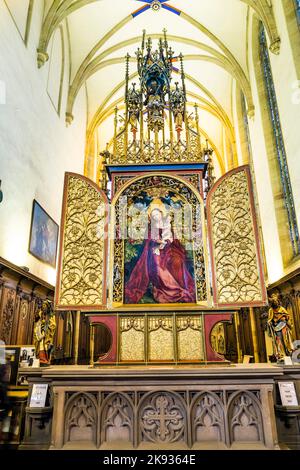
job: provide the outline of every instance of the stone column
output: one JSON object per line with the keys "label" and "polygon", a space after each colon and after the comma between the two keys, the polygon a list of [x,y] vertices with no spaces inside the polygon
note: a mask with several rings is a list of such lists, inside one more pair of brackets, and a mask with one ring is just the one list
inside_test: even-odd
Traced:
{"label": "stone column", "polygon": [[237,347],[238,357],[238,363],[242,363],[243,361],[243,356],[240,343],[240,324],[239,313],[237,312],[236,311],[234,315],[236,334]]}
{"label": "stone column", "polygon": [[93,366],[94,364],[94,344],[95,330],[95,326],[92,324],[90,324],[90,365]]}
{"label": "stone column", "polygon": [[251,331],[253,344],[254,354],[254,359],[255,363],[256,363],[260,362],[259,351],[258,341],[257,332],[257,327],[255,317],[254,309],[251,306],[249,310],[250,316]]}
{"label": "stone column", "polygon": [[52,432],[52,437],[51,441],[52,445],[52,448],[57,449],[61,449],[64,444],[64,418],[65,420],[64,411],[65,393],[63,389],[57,387],[53,387],[54,401],[53,419]]}
{"label": "stone column", "polygon": [[75,312],[76,317],[75,324],[74,344],[74,364],[76,365],[78,364],[79,348],[79,343],[80,325],[80,317],[81,313],[82,312],[79,311]]}

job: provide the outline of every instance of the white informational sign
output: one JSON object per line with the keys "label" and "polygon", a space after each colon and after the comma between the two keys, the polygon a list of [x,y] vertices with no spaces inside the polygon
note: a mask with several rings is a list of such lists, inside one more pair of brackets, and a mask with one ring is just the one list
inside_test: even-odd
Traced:
{"label": "white informational sign", "polygon": [[48,384],[33,384],[33,386],[30,401],[30,407],[36,407],[40,408],[45,407],[46,400],[48,387]]}
{"label": "white informational sign", "polygon": [[284,406],[298,406],[298,402],[294,383],[292,382],[279,382],[279,387],[282,404]]}

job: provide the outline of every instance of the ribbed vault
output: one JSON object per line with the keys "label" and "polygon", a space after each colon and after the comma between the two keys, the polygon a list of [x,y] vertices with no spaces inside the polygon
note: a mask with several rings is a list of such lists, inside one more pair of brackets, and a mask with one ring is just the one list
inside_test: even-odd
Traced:
{"label": "ribbed vault", "polygon": [[[86,87],[88,103],[86,158],[91,162],[110,140],[113,134],[114,109],[117,105],[122,110],[124,95],[124,57],[127,52],[131,55],[130,76],[132,82],[136,77],[136,68],[134,52],[140,43],[143,29],[156,41],[162,36],[162,28],[167,27],[168,40],[177,55],[183,52],[187,83],[187,90],[190,107],[196,102],[199,108],[202,137],[208,139],[215,150],[216,160],[222,173],[226,169],[238,164],[233,121],[232,98],[233,83],[244,92],[249,116],[255,113],[247,65],[247,20],[249,9],[254,11],[264,24],[268,35],[271,52],[278,54],[280,50],[280,40],[270,0],[213,0],[202,2],[198,0],[171,0],[167,3],[163,2],[161,10],[157,12],[151,11],[151,2],[144,0],[46,0],[46,7],[39,42],[37,61],[40,68],[48,61],[50,43],[55,30],[64,22],[69,32],[69,43],[71,54],[71,70],[68,97],[65,111],[67,124],[71,124],[76,117],[75,107],[76,99],[82,88]],[[96,168],[94,163],[84,167]],[[230,151],[230,161],[228,161],[228,147]]]}

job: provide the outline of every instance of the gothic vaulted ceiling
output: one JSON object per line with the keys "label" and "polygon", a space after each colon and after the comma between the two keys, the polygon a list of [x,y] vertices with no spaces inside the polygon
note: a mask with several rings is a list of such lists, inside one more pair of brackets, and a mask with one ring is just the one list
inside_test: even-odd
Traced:
{"label": "gothic vaulted ceiling", "polygon": [[203,134],[214,144],[221,167],[224,148],[225,136],[234,142],[232,100],[234,83],[238,84],[243,91],[246,98],[248,110],[252,111],[253,105],[247,65],[247,19],[249,8],[253,8],[265,22],[270,41],[276,37],[268,0],[84,0],[49,0],[46,4],[43,28],[39,46],[39,59],[41,64],[45,57],[54,29],[63,21],[67,21],[71,55],[71,70],[68,102],[66,111],[68,123],[77,118],[74,107],[80,88],[86,87],[88,102],[88,136],[96,133],[102,149],[113,136],[113,111],[116,104],[122,109],[124,90],[125,64],[124,58],[127,53],[131,55],[130,71],[132,81],[136,81],[135,51],[140,44],[143,30],[156,41],[163,35],[163,29],[166,28],[169,42],[176,55],[183,54],[187,83],[188,99],[191,106],[197,101],[200,111],[200,121]]}

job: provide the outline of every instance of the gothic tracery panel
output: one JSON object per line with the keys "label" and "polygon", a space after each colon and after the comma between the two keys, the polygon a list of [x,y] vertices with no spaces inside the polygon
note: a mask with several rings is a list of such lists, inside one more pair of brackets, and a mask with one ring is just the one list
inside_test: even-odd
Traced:
{"label": "gothic tracery panel", "polygon": [[252,392],[245,391],[245,392],[236,393],[230,398],[228,409],[228,421],[231,443],[238,441],[264,442],[262,418],[261,409],[261,405]]}
{"label": "gothic tracery panel", "polygon": [[202,318],[199,314],[198,316],[178,316],[176,319],[177,341],[178,357],[178,361],[203,361],[205,357],[203,335],[203,325]]}
{"label": "gothic tracery panel", "polygon": [[154,316],[148,318],[148,357],[149,361],[174,361],[175,357],[174,342],[174,331],[173,318],[170,316],[164,316],[162,317]]}
{"label": "gothic tracery panel", "polygon": [[196,398],[192,413],[192,424],[193,442],[210,441],[225,441],[225,425],[223,405],[217,395],[213,393],[202,393]]}
{"label": "gothic tracery panel", "polygon": [[140,411],[141,441],[148,441],[156,443],[164,444],[182,441],[185,439],[186,420],[186,413],[184,408],[181,404],[178,397],[171,393],[158,392],[149,396],[142,405]]}
{"label": "gothic tracery panel", "polygon": [[91,181],[79,175],[66,173],[61,229],[61,242],[59,264],[59,272],[56,289],[56,299],[57,309],[87,310],[105,305],[106,299],[106,283],[107,239],[107,199],[104,193]]}
{"label": "gothic tracery panel", "polygon": [[15,308],[16,298],[16,292],[14,289],[6,288],[6,286],[3,290],[2,311],[2,315],[0,327],[1,334],[1,338],[6,344],[10,344],[11,340],[13,321]]}
{"label": "gothic tracery panel", "polygon": [[102,425],[103,439],[105,442],[120,441],[125,441],[129,442],[133,440],[133,429],[134,425],[133,420],[133,410],[127,398],[122,394],[112,394],[105,404],[102,414]]}
{"label": "gothic tracery panel", "polygon": [[264,281],[259,239],[250,172],[248,167],[244,166],[230,172],[221,178],[210,191],[207,202],[208,224],[212,270],[214,303],[218,306],[249,306],[266,305],[266,293]]}
{"label": "gothic tracery panel", "polygon": [[130,317],[121,317],[120,322],[120,361],[145,361],[145,317],[137,316],[132,316]]}
{"label": "gothic tracery panel", "polygon": [[74,396],[74,398],[71,398],[66,408],[65,427],[65,442],[80,441],[89,441],[96,444],[97,414],[97,405],[92,396],[88,393],[79,393]]}

